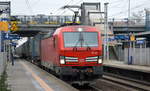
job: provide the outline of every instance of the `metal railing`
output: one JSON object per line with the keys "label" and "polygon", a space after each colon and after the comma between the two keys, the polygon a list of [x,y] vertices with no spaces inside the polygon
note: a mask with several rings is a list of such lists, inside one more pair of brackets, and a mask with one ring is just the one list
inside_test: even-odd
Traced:
{"label": "metal railing", "polygon": [[[16,15],[11,17],[14,18],[11,20],[16,21],[18,21],[19,24],[56,24],[57,26],[57,24],[72,23],[73,19],[73,16],[60,16],[50,15],[52,16],[44,15],[31,15],[33,16],[27,15]],[[80,23],[78,20],[77,23]]]}

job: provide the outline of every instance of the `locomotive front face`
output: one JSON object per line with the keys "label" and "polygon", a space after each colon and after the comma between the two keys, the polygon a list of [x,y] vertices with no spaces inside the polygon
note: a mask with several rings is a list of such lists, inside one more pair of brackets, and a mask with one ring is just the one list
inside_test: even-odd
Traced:
{"label": "locomotive front face", "polygon": [[63,50],[62,55],[60,57],[60,63],[63,67],[63,65],[72,66],[97,66],[102,64],[102,49],[99,32],[97,31],[90,30],[86,31],[86,30],[81,28],[77,28],[75,29],[73,30],[75,31],[68,31],[62,32],[62,37],[63,35],[62,41],[63,39],[63,46],[62,44]]}
{"label": "locomotive front face", "polygon": [[53,70],[58,75],[62,77],[66,77],[67,75],[67,78],[71,79],[71,81],[86,81],[84,82],[90,81],[99,77],[102,75],[102,45],[100,33],[96,28],[88,26],[66,26],[68,27],[63,27],[56,30],[52,37],[43,39],[41,43],[42,52],[41,50],[42,57],[41,55],[42,62],[42,65]]}

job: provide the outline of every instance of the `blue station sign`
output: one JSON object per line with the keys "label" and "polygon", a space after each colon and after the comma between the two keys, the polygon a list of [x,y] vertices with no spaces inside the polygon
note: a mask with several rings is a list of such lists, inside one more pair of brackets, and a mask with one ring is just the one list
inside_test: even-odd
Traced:
{"label": "blue station sign", "polygon": [[18,44],[14,42],[11,42],[10,45],[15,46]]}
{"label": "blue station sign", "polygon": [[16,34],[9,34],[5,33],[3,37],[5,40],[16,40],[14,39],[19,40],[20,38],[20,36]]}
{"label": "blue station sign", "polygon": [[138,40],[137,39],[136,44],[144,44],[144,41],[146,40]]}

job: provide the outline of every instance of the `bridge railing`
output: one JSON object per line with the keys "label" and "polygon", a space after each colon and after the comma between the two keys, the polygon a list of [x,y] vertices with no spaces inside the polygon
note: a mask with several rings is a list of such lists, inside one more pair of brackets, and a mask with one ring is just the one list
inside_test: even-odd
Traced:
{"label": "bridge railing", "polygon": [[110,21],[113,25],[114,26],[127,26],[129,23],[129,26],[141,26],[145,25],[146,20],[144,19],[130,19],[128,22],[128,19],[124,18],[126,19],[109,19],[109,23]]}
{"label": "bridge railing", "polygon": [[[73,16],[57,16],[53,15],[49,16],[45,15],[39,15],[31,16],[27,15],[29,16],[21,15],[17,15],[12,17],[15,18],[14,20],[18,21],[19,24],[57,24],[55,25],[59,24],[68,23],[72,23],[73,19]],[[77,24],[78,23],[80,23],[78,18]]]}

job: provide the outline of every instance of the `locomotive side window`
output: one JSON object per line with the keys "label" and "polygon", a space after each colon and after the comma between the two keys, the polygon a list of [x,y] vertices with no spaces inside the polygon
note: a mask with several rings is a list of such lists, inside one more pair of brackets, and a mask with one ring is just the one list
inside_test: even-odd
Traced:
{"label": "locomotive side window", "polygon": [[80,46],[85,47],[97,47],[98,45],[98,33],[96,32],[65,32],[63,33],[64,37],[64,46],[67,47],[82,47]]}

